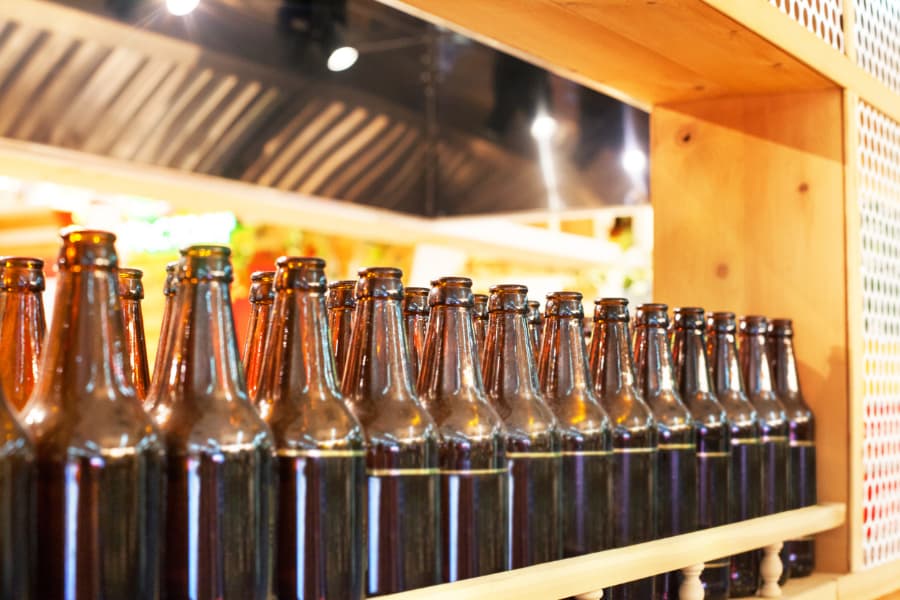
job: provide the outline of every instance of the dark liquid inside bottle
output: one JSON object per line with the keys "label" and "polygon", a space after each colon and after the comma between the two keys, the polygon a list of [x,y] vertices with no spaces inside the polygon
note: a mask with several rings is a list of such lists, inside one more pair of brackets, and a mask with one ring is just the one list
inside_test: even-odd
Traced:
{"label": "dark liquid inside bottle", "polygon": [[[361,598],[363,581],[354,575],[363,572],[360,549],[364,543],[363,513],[365,503],[353,500],[355,493],[364,498],[365,472],[363,461],[354,459],[354,455],[340,456],[290,456],[284,453],[278,457],[279,486],[276,567],[276,585],[279,598]],[[297,546],[304,551],[296,552]]]}
{"label": "dark liquid inside bottle", "polygon": [[27,600],[34,598],[35,550],[36,523],[35,518],[35,493],[36,475],[33,446],[23,427],[13,415],[12,409],[0,393],[0,598],[6,599]]}

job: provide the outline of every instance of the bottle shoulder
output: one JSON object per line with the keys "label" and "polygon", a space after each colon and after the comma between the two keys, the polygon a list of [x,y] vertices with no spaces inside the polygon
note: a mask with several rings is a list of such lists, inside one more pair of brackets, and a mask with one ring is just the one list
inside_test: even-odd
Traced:
{"label": "bottle shoulder", "polygon": [[307,396],[300,402],[276,402],[271,405],[264,420],[269,425],[277,449],[361,449],[364,440],[361,426],[340,397],[333,396],[314,400]]}
{"label": "bottle shoulder", "polygon": [[683,400],[697,426],[705,424],[709,427],[714,427],[727,422],[727,415],[725,409],[719,402],[715,395],[709,392],[701,391],[698,391],[684,395]]}
{"label": "bottle shoulder", "polygon": [[551,410],[540,395],[523,390],[517,393],[499,394],[495,396],[488,396],[492,406],[496,411],[501,420],[511,447],[534,448],[550,451],[558,450],[559,439],[556,420]]}
{"label": "bottle shoulder", "polygon": [[688,429],[693,428],[693,421],[689,410],[673,390],[659,390],[647,396],[646,400],[661,431],[666,430],[677,432]]}
{"label": "bottle shoulder", "polygon": [[619,390],[604,393],[600,399],[601,405],[606,412],[614,429],[619,430],[637,431],[645,429],[655,429],[655,421],[653,412],[647,403],[639,396],[634,388],[630,386],[622,386]]}
{"label": "bottle shoulder", "polygon": [[34,446],[32,437],[26,426],[15,416],[4,407],[0,407],[0,461],[8,458],[17,457],[29,460],[34,457]]}
{"label": "bottle shoulder", "polygon": [[761,424],[765,430],[774,428],[780,430],[786,428],[787,421],[784,408],[773,391],[767,390],[760,390],[749,394],[748,397],[750,402],[756,411]]}
{"label": "bottle shoulder", "polygon": [[271,430],[243,395],[235,395],[223,392],[199,398],[194,398],[189,402],[175,397],[165,408],[165,412],[158,412],[158,425],[163,433],[168,450],[179,450],[185,447],[199,445],[214,448],[221,446],[240,446],[246,444],[257,446],[273,446]]}

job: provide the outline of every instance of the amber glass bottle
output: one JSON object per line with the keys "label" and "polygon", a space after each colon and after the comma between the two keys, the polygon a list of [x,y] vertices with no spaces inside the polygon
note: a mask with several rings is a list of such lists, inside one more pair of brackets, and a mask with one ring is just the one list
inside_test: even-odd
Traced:
{"label": "amber glass bottle", "polygon": [[[673,344],[673,355],[675,386],[693,418],[696,430],[697,472],[697,528],[702,529],[727,524],[729,520],[728,511],[730,480],[731,439],[727,414],[711,390],[706,351],[705,319],[703,309],[690,307],[676,309],[677,321],[674,329]],[[725,557],[706,563],[700,577],[705,589],[705,600],[723,600],[728,598],[730,577],[729,559]]]}
{"label": "amber glass bottle", "polygon": [[[636,384],[642,396],[651,409],[658,430],[656,532],[657,537],[668,537],[697,530],[697,477],[696,432],[692,416],[675,389],[674,374],[668,336],[668,307],[664,304],[645,304],[641,307],[641,315],[635,339]],[[657,576],[656,597],[663,600],[677,598],[681,577],[680,570]]]}
{"label": "amber glass bottle", "polygon": [[[613,425],[612,432],[613,461],[612,468],[612,548],[653,540],[656,536],[656,519],[658,431],[650,408],[643,400],[635,383],[630,340],[627,300],[618,298],[606,298],[596,301],[590,358],[595,392]],[[617,600],[644,600],[655,597],[655,578],[648,578],[613,587],[607,597]]]}
{"label": "amber glass bottle", "polygon": [[403,294],[402,271],[392,268],[369,268],[361,270],[356,289],[357,302],[351,346],[342,381],[342,392],[351,409],[362,424],[367,443],[366,462],[368,486],[368,521],[367,528],[368,564],[366,595],[372,597],[439,583],[441,568],[440,543],[440,493],[438,445],[439,437],[435,424],[415,394],[401,309]]}
{"label": "amber glass bottle", "polygon": [[[817,504],[816,483],[816,465],[815,422],[813,414],[803,397],[800,387],[793,347],[793,328],[791,319],[772,319],[768,332],[769,356],[776,394],[785,409],[789,427],[790,485],[788,491],[788,510]],[[810,537],[786,542],[791,577],[804,577],[810,575],[814,567],[814,539]]]}
{"label": "amber glass bottle", "polygon": [[[728,312],[716,312],[708,319],[708,326],[712,332],[708,342],[708,358],[711,364],[711,371],[714,390],[720,403],[726,412],[731,432],[731,482],[729,508],[729,521],[734,522],[762,516],[762,475],[760,438],[761,430],[758,414],[745,395],[736,342],[736,327],[735,314]],[[731,572],[730,597],[745,597],[755,595],[759,580],[759,555],[755,550],[731,557]]]}
{"label": "amber glass bottle", "polygon": [[429,313],[428,297],[429,289],[420,287],[406,287],[404,291],[402,310],[411,367],[414,380],[417,378],[420,366],[420,361],[423,353]]}
{"label": "amber glass bottle", "polygon": [[256,401],[274,435],[278,468],[275,573],[275,596],[283,600],[314,599],[362,599],[364,574],[365,459],[361,426],[347,408],[338,390],[328,331],[325,303],[325,262],[317,258],[281,257],[276,264],[275,286],[276,294]]}
{"label": "amber glass bottle", "polygon": [[539,354],[541,346],[541,337],[543,325],[543,318],[541,312],[540,302],[535,300],[529,300],[527,303],[527,313],[528,333],[534,346],[534,353],[536,358]]}
{"label": "amber glass bottle", "polygon": [[505,438],[500,417],[487,401],[478,364],[472,316],[471,280],[459,277],[445,277],[435,281],[429,299],[431,310],[417,387],[420,399],[433,418],[441,434],[439,449],[441,478],[441,536],[443,563],[443,581],[450,582],[505,570],[508,566],[509,508],[507,492],[509,471],[505,453]]}
{"label": "amber glass bottle", "polygon": [[519,285],[498,285],[491,288],[489,303],[489,320],[484,357],[482,362],[486,392],[491,403],[503,421],[507,437],[507,454],[511,467],[511,568],[518,568],[558,559],[561,555],[559,490],[561,483],[561,461],[559,431],[555,418],[540,393],[533,344],[528,334],[526,297],[527,287]]}
{"label": "amber glass bottle", "polygon": [[187,247],[183,252],[170,343],[163,367],[166,378],[151,388],[147,401],[162,432],[168,454],[167,477],[167,502],[163,585],[165,598],[209,600],[267,600],[270,595],[274,496],[273,492],[274,464],[272,434],[248,401],[238,354],[230,295],[233,276],[228,247],[203,245]]}
{"label": "amber glass bottle", "polygon": [[145,296],[142,281],[143,274],[142,270],[121,268],[118,274],[119,278],[118,289],[124,321],[125,333],[125,363],[127,376],[134,387],[139,399],[143,402],[147,394],[150,382],[141,302]]}
{"label": "amber glass bottle", "polygon": [[17,417],[14,407],[7,401],[0,389],[0,598],[14,600],[37,600],[34,590],[36,526],[35,513],[35,501],[36,470],[33,442],[22,423]]}
{"label": "amber glass bottle", "polygon": [[[164,361],[163,357],[167,354],[172,327],[172,315],[174,311],[175,296],[177,291],[178,274],[177,272],[179,264],[176,260],[166,265],[166,279],[163,287],[164,305],[159,338],[151,374],[150,387],[157,385],[157,381],[162,375],[162,365]],[[153,408],[145,401],[144,407],[149,411]]]}
{"label": "amber glass bottle", "polygon": [[38,373],[46,326],[42,296],[44,289],[43,261],[35,258],[19,257],[0,257],[0,384],[7,402],[16,413],[22,411],[32,392]]}
{"label": "amber glass bottle", "polygon": [[610,421],[594,395],[589,377],[583,331],[582,295],[577,292],[555,292],[547,296],[538,371],[542,392],[559,425],[562,454],[562,486],[561,490],[563,557],[570,557],[610,548],[612,493],[611,472],[612,454]]}
{"label": "amber glass bottle", "polygon": [[488,318],[488,312],[487,308],[488,302],[488,296],[484,294],[474,294],[473,299],[473,306],[472,313],[476,344],[476,354],[479,364],[483,353],[485,342]]}
{"label": "amber glass bottle", "polygon": [[242,361],[246,382],[248,396],[251,400],[255,398],[260,375],[270,319],[274,298],[274,271],[257,271],[251,274],[251,284],[248,297],[251,307],[250,315],[248,320],[246,337],[242,354]]}
{"label": "amber glass bottle", "polygon": [[355,296],[355,281],[346,280],[329,283],[326,298],[326,303],[331,345],[335,363],[337,379],[340,383],[348,353],[352,334],[353,318],[356,303]]}
{"label": "amber glass bottle", "polygon": [[164,459],[161,440],[125,375],[124,324],[118,296],[117,258],[113,234],[100,231],[70,231],[63,234],[54,314],[38,379],[24,416],[34,436],[38,470],[37,497],[37,564],[41,566],[34,597],[44,600],[81,600],[101,598],[154,599],[158,597],[159,561]]}

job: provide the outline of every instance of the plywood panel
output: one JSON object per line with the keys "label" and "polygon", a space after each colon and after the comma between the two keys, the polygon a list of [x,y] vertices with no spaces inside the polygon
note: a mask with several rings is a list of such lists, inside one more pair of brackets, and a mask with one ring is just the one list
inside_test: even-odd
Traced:
{"label": "plywood panel", "polygon": [[[842,95],[837,91],[718,99],[659,106],[651,114],[651,195],[655,211],[654,294],[659,300],[675,305],[699,305],[711,309],[794,318],[803,392],[818,418],[819,498],[825,501],[847,501],[849,491],[847,309],[845,223],[842,130]],[[848,531],[845,527],[819,537],[819,569],[839,573],[849,570]]]}

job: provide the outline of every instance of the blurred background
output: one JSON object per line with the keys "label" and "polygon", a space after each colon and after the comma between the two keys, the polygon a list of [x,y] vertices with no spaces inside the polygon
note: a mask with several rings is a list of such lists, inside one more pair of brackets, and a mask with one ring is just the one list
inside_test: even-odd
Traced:
{"label": "blurred background", "polygon": [[[363,266],[389,265],[403,268],[407,285],[427,285],[432,277],[461,273],[473,278],[477,292],[499,282],[525,283],[536,300],[557,289],[582,290],[589,305],[594,297],[626,295],[637,303],[651,299],[652,214],[648,197],[648,116],[640,110],[470,39],[369,0],[17,0],[0,4],[0,252],[55,260],[60,226],[76,224],[116,231],[123,264],[144,269],[147,294],[144,306],[149,352],[153,356],[161,316],[164,267],[184,244],[203,242],[229,243],[235,252],[235,310],[239,334],[244,335],[250,272],[270,268],[282,253],[324,257],[329,280],[351,278]],[[48,304],[53,301],[53,272],[49,269]]]}

